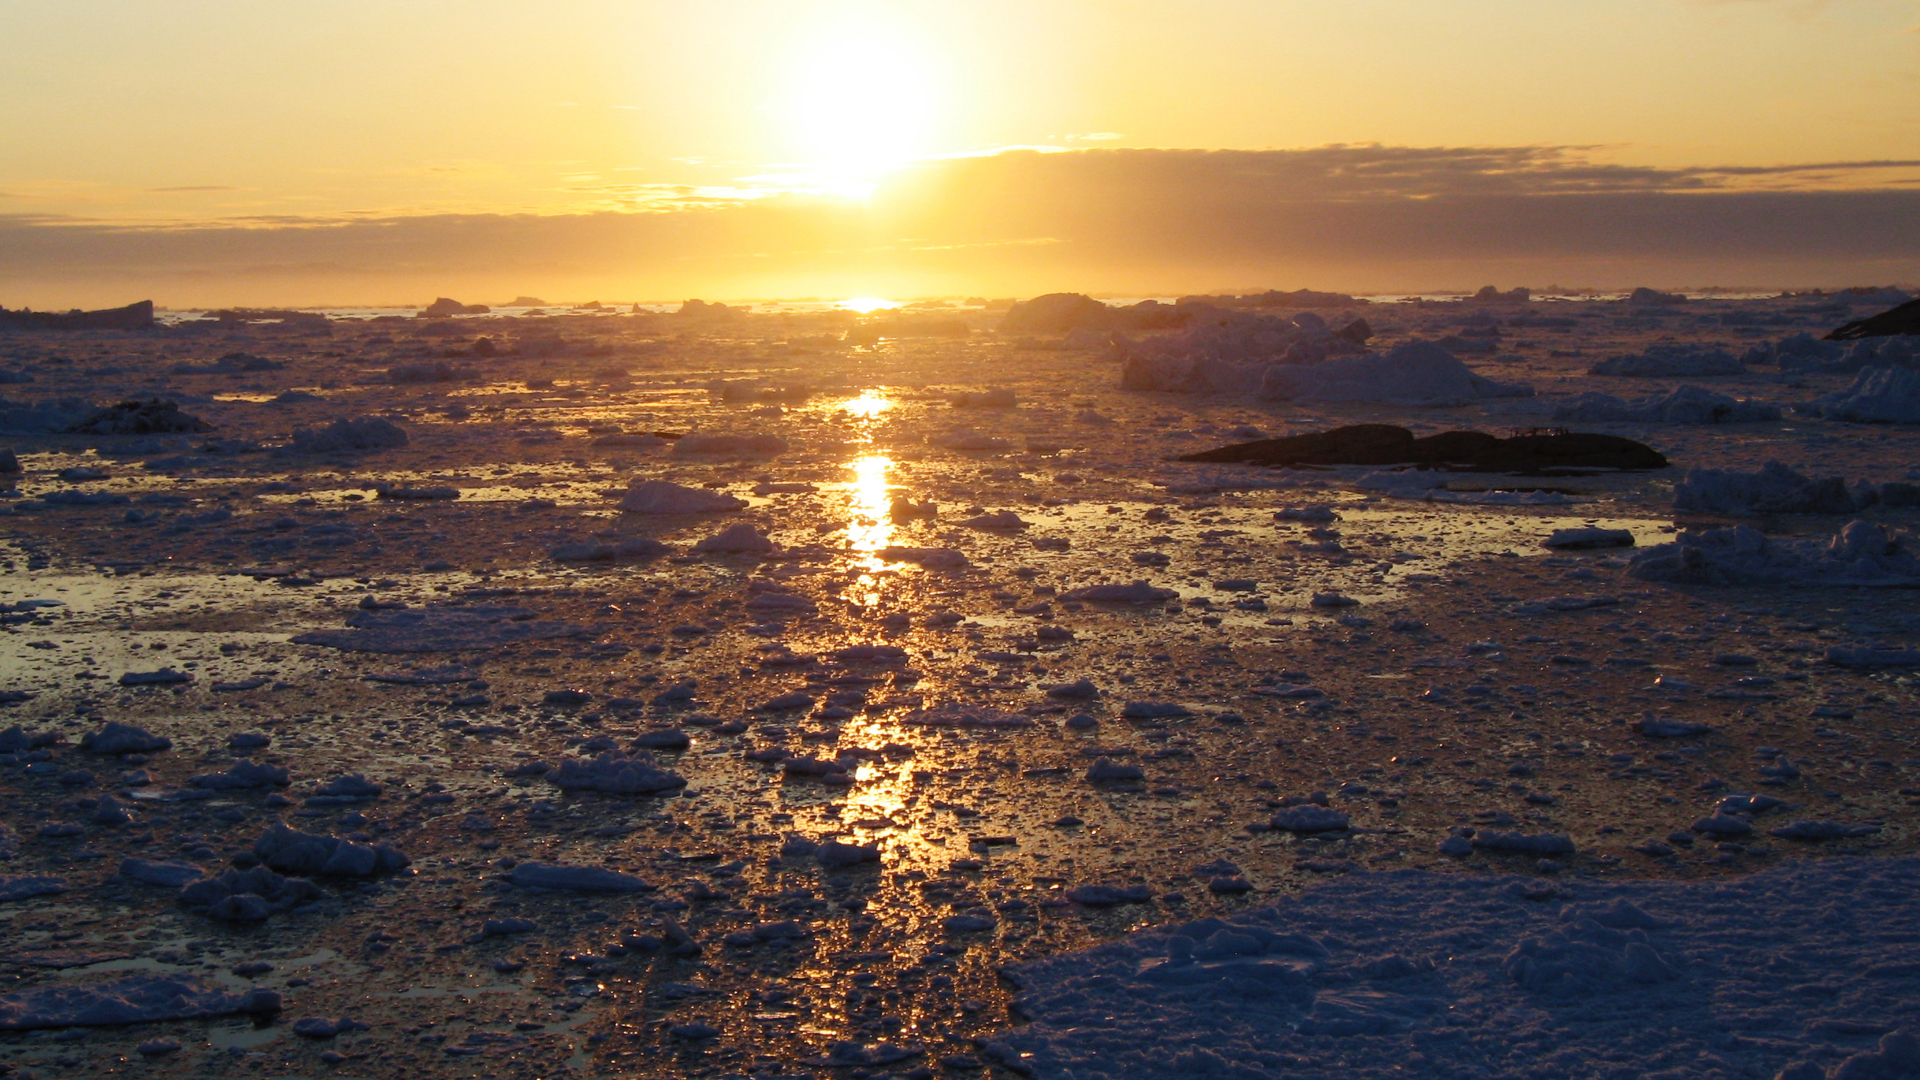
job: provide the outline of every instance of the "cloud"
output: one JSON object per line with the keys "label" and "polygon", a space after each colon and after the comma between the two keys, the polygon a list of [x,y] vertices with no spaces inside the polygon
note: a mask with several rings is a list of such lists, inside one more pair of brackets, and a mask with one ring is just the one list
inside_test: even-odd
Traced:
{"label": "cloud", "polygon": [[1711,284],[1781,286],[1920,279],[1920,162],[1902,160],[1729,167],[1652,168],[1595,162],[1583,148],[1338,146],[1292,151],[1099,149],[1047,152],[1024,150],[924,162],[884,178],[866,202],[763,188],[588,184],[582,193],[621,210],[576,214],[288,215],[147,227],[41,216],[0,216],[0,303],[58,306],[152,296],[163,304],[230,303],[413,302],[424,296],[566,295],[650,299],[817,295],[1028,294],[1060,288],[1147,296],[1239,286],[1388,291],[1557,282],[1598,286]]}
{"label": "cloud", "polygon": [[239,189],[234,187],[222,185],[186,185],[179,186],[148,188],[147,191],[153,193],[189,193],[234,191]]}

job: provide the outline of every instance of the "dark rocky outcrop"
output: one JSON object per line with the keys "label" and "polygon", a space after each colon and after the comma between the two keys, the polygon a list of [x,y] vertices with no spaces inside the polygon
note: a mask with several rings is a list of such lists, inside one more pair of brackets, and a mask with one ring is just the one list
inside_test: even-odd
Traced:
{"label": "dark rocky outcrop", "polygon": [[1525,432],[1504,438],[1477,431],[1451,431],[1417,439],[1409,429],[1392,425],[1362,424],[1309,434],[1234,444],[1181,457],[1182,461],[1256,464],[1274,467],[1301,465],[1381,465],[1412,464],[1441,469],[1542,475],[1604,469],[1648,470],[1667,467],[1667,458],[1643,444],[1623,437],[1589,433]]}
{"label": "dark rocky outcrop", "polygon": [[1845,324],[1827,335],[1826,339],[1835,341],[1901,335],[1920,335],[1920,300],[1913,300],[1871,317]]}

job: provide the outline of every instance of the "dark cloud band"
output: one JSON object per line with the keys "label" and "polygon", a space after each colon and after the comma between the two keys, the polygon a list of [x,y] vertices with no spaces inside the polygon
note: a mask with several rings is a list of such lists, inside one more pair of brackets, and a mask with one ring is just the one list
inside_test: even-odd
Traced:
{"label": "dark cloud band", "polygon": [[1488,281],[1614,286],[1639,283],[1792,285],[1920,278],[1920,162],[1849,162],[1758,168],[1653,169],[1594,164],[1570,148],[1453,148],[1331,147],[1305,151],[1086,150],[1063,153],[1015,152],[926,163],[891,177],[865,205],[801,195],[703,200],[689,208],[643,213],[253,219],[191,226],[146,227],[29,216],[0,216],[0,303],[75,303],[141,292],[167,303],[397,301],[459,288],[481,296],[529,291],[643,297],[985,292],[1022,293],[1061,288],[1143,293],[1264,285],[1373,290],[1469,287]]}

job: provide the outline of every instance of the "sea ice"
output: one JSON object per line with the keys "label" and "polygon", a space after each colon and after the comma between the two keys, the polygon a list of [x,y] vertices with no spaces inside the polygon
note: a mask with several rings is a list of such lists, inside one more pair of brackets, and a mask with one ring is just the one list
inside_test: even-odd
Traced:
{"label": "sea ice", "polygon": [[1266,399],[1321,402],[1377,402],[1413,407],[1455,406],[1493,399],[1533,396],[1531,386],[1498,383],[1473,373],[1445,348],[1431,342],[1409,342],[1382,354],[1336,358],[1309,366],[1269,368],[1258,395]]}
{"label": "sea ice", "polygon": [[[1710,1055],[1716,1074],[1767,1077],[1799,1059],[1853,1057],[1830,1073],[1811,1065],[1810,1079],[1907,1076],[1920,1046],[1891,1036],[1876,1053],[1806,1022],[1806,1004],[1777,985],[1819,974],[1824,1015],[1870,1019],[1875,1033],[1920,1023],[1920,953],[1906,932],[1906,900],[1920,884],[1920,860],[1805,860],[1747,876],[1673,882],[1593,881],[1579,884],[1575,903],[1533,902],[1525,880],[1411,871],[1347,875],[1271,906],[1137,933],[1087,950],[1014,963],[1002,971],[1018,990],[1014,1005],[1029,1022],[982,1039],[983,1054],[1021,1075],[1053,1080],[1251,1080],[1307,1074],[1365,1079],[1470,1073],[1485,1080],[1523,1080],[1549,1070],[1563,1076],[1611,1075],[1626,1061],[1635,1075],[1693,1075]],[[1076,903],[1109,905],[1132,897],[1111,886],[1082,886],[1066,892]],[[1766,1037],[1727,1041],[1728,1024]]]}
{"label": "sea ice", "polygon": [[0,996],[0,1030],[108,1026],[206,1018],[237,1014],[270,1015],[279,1011],[280,997],[272,991],[257,989],[238,994],[188,978],[168,976],[131,976],[112,981],[82,984],[58,983],[42,985]]}
{"label": "sea ice", "polygon": [[1688,384],[1678,387],[1664,395],[1625,400],[1603,393],[1589,392],[1576,395],[1554,405],[1550,413],[1553,420],[1565,422],[1615,422],[1689,424],[1748,423],[1780,420],[1781,413],[1778,407],[1760,402],[1737,399]]}
{"label": "sea ice", "polygon": [[616,794],[653,794],[685,786],[685,779],[674,773],[658,768],[651,755],[642,751],[630,756],[609,751],[590,759],[566,759],[547,779],[564,790],[580,790]]}
{"label": "sea ice", "polygon": [[1769,461],[1756,473],[1696,468],[1689,469],[1675,487],[1674,509],[1692,512],[1746,514],[1793,513],[1841,514],[1854,512],[1873,500],[1863,497],[1873,494],[1871,489],[1855,492],[1840,478],[1812,480],[1777,461]]}
{"label": "sea ice", "polygon": [[663,480],[635,480],[617,504],[622,511],[640,514],[701,514],[729,512],[745,508],[748,504],[744,501],[729,495],[703,488],[690,487]]}
{"label": "sea ice", "polygon": [[1920,369],[1880,367],[1863,370],[1847,390],[1815,399],[1797,407],[1797,411],[1822,418],[1860,423],[1920,423]]}
{"label": "sea ice", "polygon": [[288,451],[304,454],[318,454],[399,448],[408,446],[408,437],[404,429],[386,420],[374,416],[349,419],[337,419],[319,430],[297,429],[292,433]]}
{"label": "sea ice", "polygon": [[532,611],[520,608],[477,605],[469,607],[435,607],[389,611],[358,611],[346,620],[347,629],[303,633],[290,638],[294,643],[320,645],[346,651],[394,654],[429,652],[463,652],[490,649],[517,642],[591,635],[592,631],[577,625],[538,619]]}
{"label": "sea ice", "polygon": [[692,550],[700,554],[769,554],[775,550],[775,543],[754,526],[745,522],[734,524],[721,532],[697,541]]}
{"label": "sea ice", "polygon": [[1724,350],[1707,346],[1658,343],[1637,354],[1618,355],[1591,365],[1589,374],[1607,376],[1648,377],[1700,377],[1744,374],[1747,368],[1740,360]]}
{"label": "sea ice", "polygon": [[1642,580],[1682,584],[1711,585],[1854,586],[1901,587],[1920,585],[1920,557],[1910,550],[1908,538],[1863,521],[1854,521],[1830,538],[1770,537],[1747,526],[1681,533],[1675,542],[1645,549],[1632,558],[1628,574]]}
{"label": "sea ice", "polygon": [[1143,581],[1135,581],[1129,584],[1105,584],[1085,586],[1073,589],[1062,595],[1062,600],[1106,603],[1144,604],[1157,603],[1177,599],[1179,594],[1172,590],[1156,588]]}
{"label": "sea ice", "polygon": [[611,892],[624,893],[650,891],[653,887],[638,877],[601,867],[557,864],[530,861],[517,863],[507,877],[512,884],[525,888],[537,888],[561,891]]}
{"label": "sea ice", "polygon": [[701,432],[695,431],[675,441],[669,455],[676,457],[703,457],[747,458],[770,457],[784,453],[789,449],[786,440],[771,434],[738,434]]}

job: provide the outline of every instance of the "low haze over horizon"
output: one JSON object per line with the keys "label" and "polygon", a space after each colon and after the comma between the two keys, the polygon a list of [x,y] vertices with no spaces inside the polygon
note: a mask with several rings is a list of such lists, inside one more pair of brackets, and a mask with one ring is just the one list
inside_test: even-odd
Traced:
{"label": "low haze over horizon", "polygon": [[67,307],[152,297],[163,305],[413,303],[444,293],[470,299],[1023,294],[1064,289],[1144,295],[1265,286],[1370,291],[1465,289],[1482,284],[1834,286],[1920,279],[1920,11],[1912,0],[1621,0],[1606,4],[1213,1],[1174,9],[1130,1],[658,4],[576,0],[529,8],[490,2],[263,6],[219,3],[17,3],[0,12],[0,32],[14,47],[0,87],[0,304]]}

